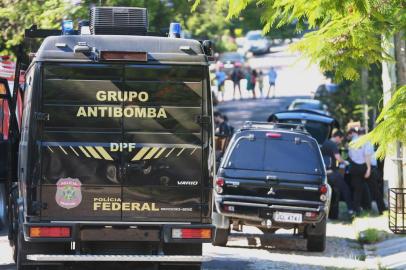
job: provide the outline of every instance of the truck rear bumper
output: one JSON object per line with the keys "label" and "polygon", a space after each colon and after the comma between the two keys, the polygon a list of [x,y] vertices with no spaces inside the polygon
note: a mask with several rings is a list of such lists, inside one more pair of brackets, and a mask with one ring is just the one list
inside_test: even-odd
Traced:
{"label": "truck rear bumper", "polygon": [[32,254],[27,256],[27,260],[39,262],[91,262],[104,261],[109,262],[113,261],[124,262],[185,262],[196,263],[210,260],[209,258],[204,256],[193,256],[171,255],[60,255],[38,254]]}
{"label": "truck rear bumper", "polygon": [[[87,241],[100,242],[128,242],[183,243],[207,243],[212,242],[214,225],[210,224],[169,224],[151,225],[122,223],[106,224],[97,223],[93,224],[89,223],[82,224],[82,223],[43,222],[39,223],[29,222],[24,224],[24,237],[26,241],[31,242],[83,242]],[[31,237],[29,229],[33,227],[42,227],[49,228],[61,227],[70,229],[70,236],[61,238],[55,237]],[[190,236],[187,238],[177,237],[173,237],[173,229],[207,230],[211,231],[210,235],[208,234],[201,238],[192,238],[195,236]]]}

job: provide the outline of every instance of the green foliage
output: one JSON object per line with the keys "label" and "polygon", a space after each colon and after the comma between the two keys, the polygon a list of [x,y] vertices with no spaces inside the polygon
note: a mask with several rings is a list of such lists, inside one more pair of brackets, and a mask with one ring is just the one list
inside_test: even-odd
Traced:
{"label": "green foliage", "polygon": [[367,229],[358,233],[358,241],[363,244],[372,244],[383,241],[387,236],[388,233],[384,231],[375,229],[376,228],[371,228]]}
{"label": "green foliage", "polygon": [[32,0],[28,1],[24,0],[4,0],[0,2],[0,27],[2,30],[0,36],[0,52],[3,54],[10,54],[14,52],[23,39],[24,29],[29,27],[33,24],[37,24],[41,28],[60,28],[60,23],[64,16],[68,16],[79,9],[71,6],[68,1],[62,0],[50,0],[46,1],[38,0]]}
{"label": "green foliage", "polygon": [[315,0],[311,1],[305,0],[220,0],[220,2],[228,8],[228,18],[236,17],[250,4],[254,3],[261,6],[261,18],[265,25],[263,31],[267,32],[274,28],[278,28],[296,22],[299,30],[306,21],[313,32],[305,34],[304,39],[293,45],[291,49],[301,51],[303,55],[319,65],[325,71],[334,70],[336,80],[356,80],[359,76],[359,70],[363,67],[368,67],[372,64],[388,59],[381,47],[381,36],[385,37],[406,27],[406,2],[399,0],[388,1],[384,0]]}
{"label": "green foliage", "polygon": [[397,90],[390,101],[385,105],[381,113],[377,119],[377,127],[371,132],[361,138],[355,146],[364,144],[367,140],[379,146],[376,154],[378,158],[383,158],[385,154],[393,152],[394,142],[398,141],[406,145],[406,85]]}

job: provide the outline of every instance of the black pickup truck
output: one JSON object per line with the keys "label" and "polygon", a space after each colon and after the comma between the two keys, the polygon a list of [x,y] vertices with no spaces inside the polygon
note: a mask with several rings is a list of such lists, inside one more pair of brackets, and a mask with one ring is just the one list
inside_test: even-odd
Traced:
{"label": "black pickup truck", "polygon": [[213,215],[213,221],[216,227],[214,245],[226,245],[231,224],[235,228],[245,225],[253,225],[267,232],[274,232],[280,228],[289,229],[295,228],[296,233],[304,236],[307,240],[307,247],[309,251],[323,251],[325,247],[326,222],[331,194],[331,189],[327,182],[325,169],[317,141],[306,132],[301,125],[268,123],[248,123],[234,135],[220,165],[215,185],[215,209]]}

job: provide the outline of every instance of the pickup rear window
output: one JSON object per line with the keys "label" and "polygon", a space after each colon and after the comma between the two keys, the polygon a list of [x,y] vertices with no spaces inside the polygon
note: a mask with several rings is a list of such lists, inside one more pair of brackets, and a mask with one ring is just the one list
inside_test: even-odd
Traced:
{"label": "pickup rear window", "polygon": [[298,143],[289,140],[271,139],[257,139],[253,141],[243,139],[236,144],[224,167],[231,169],[256,170],[261,171],[266,171],[285,172],[307,174],[321,174],[323,170],[321,160],[315,144],[311,142],[305,141]]}

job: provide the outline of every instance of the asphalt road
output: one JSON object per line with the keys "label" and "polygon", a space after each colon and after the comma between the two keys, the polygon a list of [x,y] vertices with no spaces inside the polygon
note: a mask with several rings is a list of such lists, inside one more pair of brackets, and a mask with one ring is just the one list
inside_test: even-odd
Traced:
{"label": "asphalt road", "polygon": [[[205,270],[235,270],[240,269],[244,270],[287,269],[344,269],[365,268],[364,263],[358,259],[363,255],[360,247],[355,240],[356,233],[347,223],[333,223],[329,222],[327,230],[327,247],[325,252],[319,253],[310,253],[305,250],[306,244],[305,239],[286,237],[290,232],[286,231],[272,236],[263,235],[260,231],[252,227],[246,227],[243,232],[233,232],[231,236],[227,247],[215,247],[210,244],[204,244],[204,254],[209,260],[202,265]],[[248,62],[252,67],[266,73],[270,66],[274,66],[277,70],[278,74],[276,93],[276,98],[251,100],[251,94],[243,89],[243,100],[232,101],[232,86],[230,81],[226,85],[225,101],[218,104],[217,109],[227,115],[231,125],[238,129],[246,120],[257,121],[265,121],[271,113],[282,110],[296,97],[310,97],[318,85],[326,81],[314,65],[310,65],[304,60],[299,60],[298,56],[287,52],[285,47],[274,48],[273,53],[264,56],[252,58]],[[14,270],[15,266],[12,261],[10,248],[4,230],[0,235],[0,270]],[[146,269],[133,266],[129,269]],[[104,268],[99,264],[98,270]],[[264,80],[266,87],[266,76]]]}

